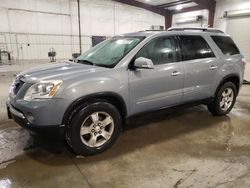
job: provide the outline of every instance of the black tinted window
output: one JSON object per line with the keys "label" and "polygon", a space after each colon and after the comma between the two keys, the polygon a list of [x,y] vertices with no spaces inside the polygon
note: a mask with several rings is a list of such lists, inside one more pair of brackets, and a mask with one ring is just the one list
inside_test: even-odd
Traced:
{"label": "black tinted window", "polygon": [[169,37],[163,37],[155,39],[147,44],[140,50],[136,56],[136,58],[142,57],[146,58],[151,59],[154,64],[155,65],[164,64],[174,62],[176,62],[176,51],[175,42],[173,38]]}
{"label": "black tinted window", "polygon": [[221,50],[225,55],[231,55],[240,54],[239,50],[231,38],[226,36],[211,36],[214,41]]}
{"label": "black tinted window", "polygon": [[180,36],[181,45],[182,55],[182,59],[185,60],[190,60],[204,58],[215,57],[214,54],[209,46],[205,40],[205,39],[200,36]]}

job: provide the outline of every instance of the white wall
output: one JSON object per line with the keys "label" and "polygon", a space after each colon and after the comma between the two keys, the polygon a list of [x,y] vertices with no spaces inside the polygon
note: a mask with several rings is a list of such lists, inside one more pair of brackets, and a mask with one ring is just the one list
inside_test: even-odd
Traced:
{"label": "white wall", "polygon": [[[172,26],[175,27],[207,27],[208,25],[208,10],[200,10],[196,11],[188,12],[184,13],[174,14],[172,20]],[[190,18],[192,21],[193,17],[194,19],[198,17],[196,16],[203,16],[203,20],[202,22],[200,21],[190,22]],[[184,23],[181,23],[182,22]]]}
{"label": "white wall", "polygon": [[[217,1],[215,17],[214,24],[215,27],[220,29],[231,34],[230,31],[229,25],[230,21],[231,20],[227,18],[223,18],[223,15],[225,11],[238,11],[246,9],[250,9],[250,0],[220,0],[218,1]],[[250,80],[250,59],[249,53],[250,55],[249,48],[250,35],[249,33],[249,22],[244,25],[244,22],[241,21],[237,19],[238,20],[233,20],[239,22],[237,25],[241,25],[241,27],[237,27],[233,29],[234,31],[234,35],[232,36],[235,41],[238,45],[241,51],[245,56],[248,62],[247,63],[245,73],[245,79]],[[245,28],[243,27],[248,27],[248,28],[243,29]]]}
{"label": "white wall", "polygon": [[227,29],[227,19],[223,17],[224,12],[227,11],[237,10],[248,9],[250,8],[250,0],[219,0],[218,2],[217,0],[216,9],[214,23],[214,27],[218,28],[224,31],[228,30]]}
{"label": "white wall", "polygon": [[[79,51],[78,40],[78,29],[77,6],[77,0],[0,0],[0,47],[12,52],[15,59],[47,59],[47,53],[51,47],[55,48],[58,58],[70,58],[71,54]],[[82,40],[82,47],[84,51],[90,48],[91,44],[91,36],[95,35],[100,36],[110,36],[123,33],[149,29],[151,25],[164,25],[165,21],[164,17],[146,10],[108,0],[81,0],[81,14]]]}

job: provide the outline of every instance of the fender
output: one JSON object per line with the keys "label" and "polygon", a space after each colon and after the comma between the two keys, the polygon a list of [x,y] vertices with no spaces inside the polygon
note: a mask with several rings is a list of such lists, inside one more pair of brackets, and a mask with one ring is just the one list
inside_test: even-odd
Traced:
{"label": "fender", "polygon": [[67,124],[67,122],[70,117],[73,110],[77,107],[89,101],[89,100],[96,99],[106,99],[119,101],[119,105],[120,104],[122,105],[120,106],[115,105],[121,113],[123,119],[124,118],[127,116],[127,109],[126,104],[124,100],[119,94],[112,92],[97,92],[99,93],[95,93],[88,95],[87,95],[80,97],[71,103],[64,113],[62,123],[63,125]]}

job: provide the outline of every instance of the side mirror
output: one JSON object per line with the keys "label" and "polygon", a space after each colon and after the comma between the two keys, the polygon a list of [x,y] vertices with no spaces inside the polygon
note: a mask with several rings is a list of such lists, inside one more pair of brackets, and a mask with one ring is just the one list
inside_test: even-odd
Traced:
{"label": "side mirror", "polygon": [[134,63],[134,67],[140,69],[153,69],[154,67],[153,63],[151,59],[149,59],[142,57],[140,57],[136,59]]}

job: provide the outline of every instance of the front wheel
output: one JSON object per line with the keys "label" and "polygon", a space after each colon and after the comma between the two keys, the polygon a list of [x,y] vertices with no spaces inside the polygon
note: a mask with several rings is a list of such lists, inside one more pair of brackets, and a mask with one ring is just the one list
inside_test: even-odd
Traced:
{"label": "front wheel", "polygon": [[68,127],[66,134],[66,138],[69,144],[75,153],[86,156],[87,155],[91,155],[99,153],[111,147],[118,137],[121,131],[121,117],[119,112],[116,107],[109,103],[105,101],[99,101],[92,103],[85,106],[77,112],[72,121]]}
{"label": "front wheel", "polygon": [[237,89],[234,83],[230,82],[225,82],[227,83],[223,84],[217,93],[212,103],[208,104],[208,110],[214,115],[218,116],[222,116],[228,114],[232,109],[235,103],[237,95]]}

